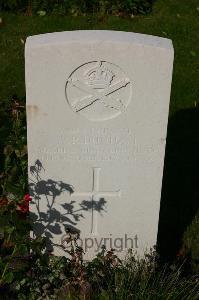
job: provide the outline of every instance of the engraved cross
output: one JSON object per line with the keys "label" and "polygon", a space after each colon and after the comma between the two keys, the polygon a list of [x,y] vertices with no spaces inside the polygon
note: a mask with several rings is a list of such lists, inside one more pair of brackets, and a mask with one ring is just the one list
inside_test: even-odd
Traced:
{"label": "engraved cross", "polygon": [[99,186],[99,180],[101,168],[97,167],[94,167],[93,170],[93,174],[92,191],[88,192],[73,192],[75,193],[71,194],[71,197],[90,197],[91,199],[92,208],[91,209],[92,213],[91,228],[91,234],[97,234],[97,217],[98,213],[97,212],[96,205],[100,200],[101,198],[106,197],[121,197],[121,192],[120,190],[114,191],[100,191]]}

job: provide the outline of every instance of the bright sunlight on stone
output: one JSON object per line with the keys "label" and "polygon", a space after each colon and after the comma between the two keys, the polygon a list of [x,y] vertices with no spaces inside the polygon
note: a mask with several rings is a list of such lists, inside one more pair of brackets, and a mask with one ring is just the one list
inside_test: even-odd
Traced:
{"label": "bright sunlight on stone", "polygon": [[111,31],[75,31],[45,34],[29,37],[26,43],[26,79],[29,169],[29,188],[34,200],[31,206],[31,215],[34,222],[34,234],[46,236],[49,240],[48,247],[54,249],[55,255],[65,255],[69,248],[68,235],[80,236],[78,243],[85,251],[85,259],[89,259],[96,255],[104,244],[107,249],[114,248],[119,257],[124,258],[130,248],[140,254],[156,244],[167,126],[173,61],[173,48],[171,40],[135,33]]}

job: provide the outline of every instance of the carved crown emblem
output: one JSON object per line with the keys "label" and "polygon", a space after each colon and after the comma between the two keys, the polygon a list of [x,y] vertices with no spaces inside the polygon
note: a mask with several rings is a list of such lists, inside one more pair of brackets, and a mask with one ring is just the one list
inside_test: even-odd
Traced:
{"label": "carved crown emblem", "polygon": [[91,86],[95,89],[102,89],[107,88],[110,84],[114,76],[113,72],[109,70],[104,66],[103,67],[102,62],[101,62],[97,64],[97,66],[88,71],[85,75],[86,83]]}

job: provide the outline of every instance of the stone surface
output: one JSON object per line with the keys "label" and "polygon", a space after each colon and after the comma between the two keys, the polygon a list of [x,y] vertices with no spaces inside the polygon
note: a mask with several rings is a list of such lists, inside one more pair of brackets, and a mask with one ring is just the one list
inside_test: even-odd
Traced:
{"label": "stone surface", "polygon": [[91,258],[102,245],[115,248],[120,256],[124,257],[129,247],[141,254],[156,243],[166,136],[173,58],[172,42],[167,39],[134,33],[110,31],[71,31],[33,36],[28,38],[26,44],[26,78],[29,172],[30,193],[35,197],[31,206],[32,216],[35,221],[35,234],[42,234],[51,239],[55,254],[63,255],[68,246],[67,241],[68,231],[81,233],[79,243],[86,252],[85,258]]}

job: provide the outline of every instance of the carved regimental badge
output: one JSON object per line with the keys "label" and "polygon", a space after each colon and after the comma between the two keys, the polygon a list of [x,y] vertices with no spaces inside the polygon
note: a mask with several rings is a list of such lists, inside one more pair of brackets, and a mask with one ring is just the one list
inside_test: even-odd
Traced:
{"label": "carved regimental badge", "polygon": [[93,61],[84,64],[75,69],[69,77],[66,84],[66,98],[73,111],[93,121],[101,121],[113,118],[125,111],[130,101],[131,93],[131,84],[129,79],[123,71],[117,65],[104,61]]}

